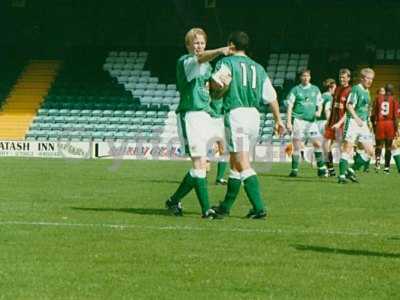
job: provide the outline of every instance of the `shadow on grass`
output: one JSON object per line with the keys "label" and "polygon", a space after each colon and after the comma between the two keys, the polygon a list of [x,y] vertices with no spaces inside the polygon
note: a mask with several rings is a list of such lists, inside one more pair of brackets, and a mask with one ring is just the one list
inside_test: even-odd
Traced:
{"label": "shadow on grass", "polygon": [[399,240],[400,242],[400,237],[390,237],[389,240]]}
{"label": "shadow on grass", "polygon": [[304,176],[300,175],[297,177],[293,178],[288,176],[289,175],[281,174],[277,174],[259,173],[258,176],[261,177],[266,177],[277,178],[278,181],[289,182],[301,182],[314,183],[318,182],[319,183],[324,183],[335,184],[338,182],[335,180],[331,180],[328,178],[320,178],[316,176]]}
{"label": "shadow on grass", "polygon": [[[98,208],[76,207],[71,207],[71,209],[76,210],[82,211],[99,212],[117,212],[134,214],[143,215],[159,215],[172,216],[166,209],[150,208]],[[185,211],[183,215],[199,215],[199,213]]]}
{"label": "shadow on grass", "polygon": [[295,182],[309,183],[316,184],[314,183],[333,184],[338,185],[336,180],[330,180],[326,178],[320,179],[322,178],[314,177],[301,177],[291,178],[287,176],[284,178],[277,179],[279,180],[277,181],[297,183]]}
{"label": "shadow on grass", "polygon": [[336,254],[356,256],[369,256],[374,257],[395,258],[400,259],[400,253],[391,253],[379,252],[364,250],[342,249],[338,248],[324,247],[320,246],[302,245],[292,245],[296,250],[303,251],[307,251],[324,253],[329,254]]}
{"label": "shadow on grass", "polygon": [[286,174],[280,174],[264,173],[258,173],[257,175],[261,177],[267,177],[282,178],[288,178],[288,175]]}
{"label": "shadow on grass", "polygon": [[139,182],[152,183],[156,183],[173,184],[179,184],[182,182],[178,180],[174,180],[156,179],[132,179],[133,182]]}

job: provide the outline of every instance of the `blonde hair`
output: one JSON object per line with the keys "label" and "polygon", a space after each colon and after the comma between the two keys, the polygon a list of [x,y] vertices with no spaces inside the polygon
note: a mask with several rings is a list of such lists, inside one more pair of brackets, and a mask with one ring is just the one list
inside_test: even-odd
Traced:
{"label": "blonde hair", "polygon": [[365,77],[368,75],[376,76],[375,75],[375,73],[373,69],[369,68],[363,68],[362,70],[361,68],[360,75],[360,76]]}
{"label": "blonde hair", "polygon": [[190,43],[194,40],[197,35],[202,35],[207,43],[207,35],[203,29],[199,28],[192,28],[186,33],[185,38],[185,44],[186,46],[192,44]]}

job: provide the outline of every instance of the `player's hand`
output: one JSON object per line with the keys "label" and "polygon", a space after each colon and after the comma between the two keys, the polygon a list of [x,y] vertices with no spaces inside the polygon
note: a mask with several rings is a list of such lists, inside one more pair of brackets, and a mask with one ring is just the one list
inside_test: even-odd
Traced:
{"label": "player's hand", "polygon": [[286,131],[286,129],[282,121],[280,121],[275,124],[275,131],[279,136],[283,136]]}
{"label": "player's hand", "polygon": [[361,127],[363,126],[363,121],[358,117],[356,117],[355,120],[358,126]]}
{"label": "player's hand", "polygon": [[336,123],[332,126],[330,127],[335,130],[340,128],[340,124],[338,123]]}
{"label": "player's hand", "polygon": [[293,128],[292,127],[292,123],[289,121],[288,120],[286,127],[287,130],[290,134],[292,132]]}
{"label": "player's hand", "polygon": [[233,54],[234,46],[226,46],[228,47],[224,47],[220,48],[220,51],[222,55],[228,56]]}

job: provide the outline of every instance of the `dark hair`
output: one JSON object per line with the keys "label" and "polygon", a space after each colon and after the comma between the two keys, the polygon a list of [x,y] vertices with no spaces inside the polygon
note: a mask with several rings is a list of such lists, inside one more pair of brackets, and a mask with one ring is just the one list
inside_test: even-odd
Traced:
{"label": "dark hair", "polygon": [[249,48],[250,41],[249,37],[246,32],[240,31],[236,31],[232,33],[231,33],[228,39],[228,43],[232,43],[235,46],[236,50],[243,51],[247,51]]}
{"label": "dark hair", "polygon": [[329,78],[325,80],[324,79],[323,85],[326,89],[327,90],[333,86],[336,85],[336,81],[334,79],[330,78]]}
{"label": "dark hair", "polygon": [[386,95],[393,95],[394,86],[391,84],[389,83],[385,85],[385,89]]}
{"label": "dark hair", "polygon": [[309,69],[305,68],[304,69],[300,69],[298,72],[298,77],[301,77],[303,74],[308,73],[310,75],[311,75],[311,71]]}

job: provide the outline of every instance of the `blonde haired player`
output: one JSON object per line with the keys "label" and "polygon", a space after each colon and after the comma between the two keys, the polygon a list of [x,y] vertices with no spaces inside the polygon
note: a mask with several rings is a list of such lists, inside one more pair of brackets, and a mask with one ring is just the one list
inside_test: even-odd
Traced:
{"label": "blonde haired player", "polygon": [[339,164],[339,174],[338,183],[347,183],[346,174],[353,182],[357,182],[354,170],[348,166],[348,162],[350,159],[353,152],[354,145],[357,143],[363,144],[364,153],[359,156],[355,156],[354,168],[358,170],[361,165],[366,165],[374,154],[373,141],[372,134],[368,126],[368,122],[370,110],[370,105],[371,99],[369,89],[371,87],[375,74],[373,70],[369,68],[365,68],[360,71],[360,83],[354,86],[353,86],[346,105],[347,111],[346,119],[344,128],[343,145],[343,150]]}
{"label": "blonde haired player", "polygon": [[182,198],[186,196],[194,188],[200,205],[203,218],[213,218],[215,215],[209,204],[207,183],[206,176],[207,154],[207,145],[211,138],[211,126],[209,86],[208,82],[211,76],[212,69],[209,61],[210,61],[221,55],[229,55],[231,51],[229,47],[224,47],[212,50],[206,50],[207,35],[202,28],[193,28],[187,32],[185,39],[185,43],[188,53],[179,58],[177,62],[177,87],[180,94],[180,101],[176,111],[178,122],[178,131],[182,146],[184,146],[186,155],[189,155],[192,161],[192,168],[188,171],[177,190],[165,203],[168,210],[175,215],[179,216],[183,214],[181,203]]}

